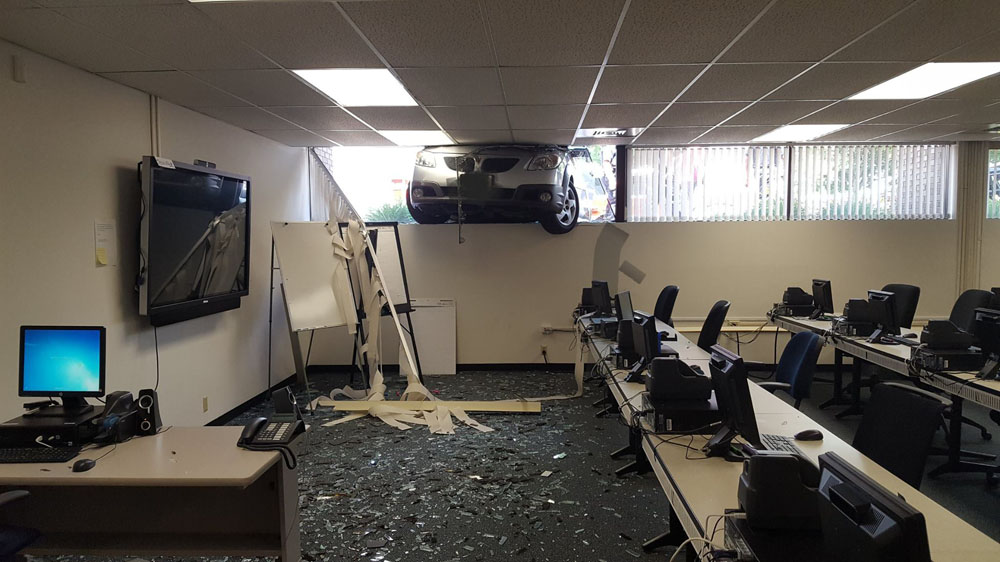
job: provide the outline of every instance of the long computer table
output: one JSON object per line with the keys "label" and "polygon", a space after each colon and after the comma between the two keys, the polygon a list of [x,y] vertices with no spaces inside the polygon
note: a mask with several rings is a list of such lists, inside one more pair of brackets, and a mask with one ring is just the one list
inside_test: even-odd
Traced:
{"label": "long computer table", "polygon": [[[713,535],[716,517],[724,515],[726,510],[738,507],[737,490],[743,463],[729,462],[721,458],[706,458],[684,446],[700,449],[707,441],[707,436],[678,437],[640,432],[641,447],[670,504],[672,512],[671,528],[678,523],[684,536],[712,539],[719,544],[723,544],[724,524]],[[994,562],[1000,558],[1000,544],[985,535],[869,459],[829,431],[824,431],[824,440],[795,443],[812,462],[817,463],[819,454],[833,451],[891,491],[901,494],[911,505],[922,512],[926,520],[932,559],[936,562]],[[581,345],[585,344],[594,361],[605,363],[612,374],[608,379],[608,388],[624,421],[631,425],[635,413],[642,410],[641,395],[645,388],[642,384],[625,382],[626,371],[614,369],[609,359],[615,342],[588,334],[589,321],[584,320],[577,323]],[[760,433],[791,435],[805,429],[822,429],[820,425],[777,397],[750,381],[751,396]],[[657,330],[677,336],[677,341],[667,342],[686,363],[699,366],[708,374],[710,355],[667,324],[657,321]],[[684,539],[675,527],[670,533],[653,541],[677,544]]]}

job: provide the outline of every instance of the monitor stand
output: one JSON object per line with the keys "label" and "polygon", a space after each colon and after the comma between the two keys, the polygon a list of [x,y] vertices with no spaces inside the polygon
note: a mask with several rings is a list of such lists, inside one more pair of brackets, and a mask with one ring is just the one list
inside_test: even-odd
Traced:
{"label": "monitor stand", "polygon": [[636,361],[630,370],[629,374],[625,377],[624,382],[633,383],[640,383],[644,382],[643,373],[647,363],[644,357]]}
{"label": "monitor stand", "polygon": [[85,399],[81,397],[63,397],[61,406],[52,405],[40,408],[37,411],[25,413],[24,417],[58,417],[70,419],[78,417],[94,410],[94,406],[87,403]]}
{"label": "monitor stand", "polygon": [[723,457],[726,461],[733,462],[742,462],[748,457],[743,452],[735,450],[732,443],[734,439],[738,436],[738,432],[723,424],[718,431],[706,444],[702,449],[707,457]]}
{"label": "monitor stand", "polygon": [[984,366],[976,376],[981,379],[992,380],[1000,378],[1000,357],[994,355],[990,355]]}

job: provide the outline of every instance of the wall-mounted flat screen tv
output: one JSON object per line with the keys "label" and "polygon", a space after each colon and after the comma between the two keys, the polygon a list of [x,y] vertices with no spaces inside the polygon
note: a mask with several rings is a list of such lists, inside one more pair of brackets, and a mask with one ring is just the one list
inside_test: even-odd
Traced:
{"label": "wall-mounted flat screen tv", "polygon": [[242,175],[146,156],[140,166],[142,197],[140,233],[139,311],[156,327],[240,307],[240,297],[248,294],[250,246],[250,178]]}

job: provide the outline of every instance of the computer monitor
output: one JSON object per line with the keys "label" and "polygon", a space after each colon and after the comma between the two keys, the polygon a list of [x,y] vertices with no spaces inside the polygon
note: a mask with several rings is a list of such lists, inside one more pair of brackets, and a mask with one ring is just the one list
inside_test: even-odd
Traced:
{"label": "computer monitor", "polygon": [[720,345],[715,345],[711,349],[710,371],[718,408],[722,416],[722,426],[702,449],[709,456],[722,456],[732,460],[738,460],[731,450],[731,442],[736,436],[740,436],[752,446],[758,449],[764,448],[760,438],[748,384],[746,368],[742,358]]}
{"label": "computer monitor", "polygon": [[977,308],[975,312],[975,320],[973,330],[983,354],[986,356],[986,364],[976,377],[986,379],[991,379],[1000,377],[1000,310]]}
{"label": "computer monitor", "polygon": [[611,297],[609,291],[608,283],[606,281],[594,280],[592,283],[592,296],[594,304],[596,308],[596,316],[610,316],[614,313],[612,309]]}
{"label": "computer monitor", "polygon": [[84,397],[100,397],[104,395],[105,385],[105,365],[106,331],[104,327],[90,326],[21,326],[20,334],[19,387],[18,395],[22,397],[61,397],[62,407],[51,406],[40,410],[35,415],[74,417],[92,410],[93,406],[86,403]]}
{"label": "computer monitor", "polygon": [[901,497],[883,487],[835,453],[829,452],[819,455],[820,481],[818,495],[821,526],[827,559],[857,562],[883,562],[887,561],[930,562],[929,544],[924,516]]}
{"label": "computer monitor", "polygon": [[642,373],[652,360],[661,355],[659,334],[656,328],[656,320],[652,317],[645,318],[634,318],[631,323],[632,329],[633,344],[636,354],[639,358],[633,366],[625,380],[629,382],[642,382]]}
{"label": "computer monitor", "polygon": [[813,314],[810,318],[814,319],[818,318],[824,314],[834,314],[834,307],[831,282],[829,280],[813,279],[812,284],[812,292],[815,309]]}
{"label": "computer monitor", "polygon": [[867,341],[874,343],[880,342],[882,335],[900,335],[900,330],[895,295],[891,292],[875,290],[868,290],[869,308],[872,314],[874,322],[877,328],[871,335]]}
{"label": "computer monitor", "polygon": [[634,319],[634,314],[629,291],[625,291],[615,295],[615,308],[618,321],[630,321]]}

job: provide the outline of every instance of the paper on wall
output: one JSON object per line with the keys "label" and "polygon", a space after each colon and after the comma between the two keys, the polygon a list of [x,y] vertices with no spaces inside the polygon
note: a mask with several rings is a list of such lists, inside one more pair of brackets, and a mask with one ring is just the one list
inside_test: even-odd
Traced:
{"label": "paper on wall", "polygon": [[114,220],[100,220],[95,220],[94,226],[95,246],[95,261],[98,266],[117,266],[117,250],[116,225]]}

